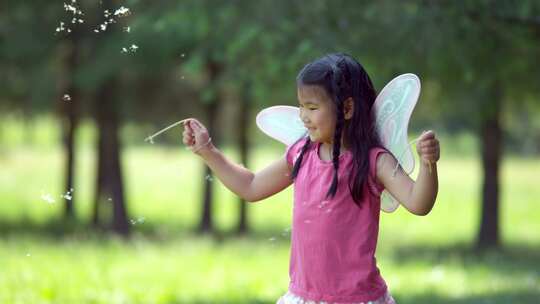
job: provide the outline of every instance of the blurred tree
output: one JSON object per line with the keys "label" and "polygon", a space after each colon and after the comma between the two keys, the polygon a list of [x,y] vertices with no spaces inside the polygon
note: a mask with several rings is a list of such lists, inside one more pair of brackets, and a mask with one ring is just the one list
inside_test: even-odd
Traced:
{"label": "blurred tree", "polygon": [[75,143],[76,135],[76,130],[79,123],[80,113],[79,105],[81,96],[79,88],[74,82],[76,70],[79,64],[81,32],[81,28],[74,28],[70,36],[59,44],[60,66],[62,67],[58,73],[58,82],[59,92],[58,100],[64,101],[59,105],[60,118],[62,125],[64,156],[65,154],[65,186],[64,205],[65,203],[64,214],[65,218],[71,220],[75,219],[75,201],[74,188],[76,149]]}
{"label": "blurred tree", "polygon": [[[93,223],[99,225],[100,206],[112,205],[112,229],[116,232],[127,236],[130,231],[121,165],[121,141],[119,135],[121,123],[121,109],[122,105],[118,89],[119,75],[123,68],[112,64],[112,68],[102,70],[102,75],[97,84],[97,90],[95,98],[95,118],[98,131],[98,149],[96,189]],[[112,39],[117,39],[122,32],[118,27],[124,23],[118,20],[118,25],[113,27],[111,23],[107,24],[110,28],[98,38],[96,60],[113,60],[118,58],[121,49],[118,43],[112,43]],[[104,0],[98,10],[99,14],[103,8],[105,16],[104,21],[108,19],[107,15],[114,16],[112,12],[120,8],[113,6],[120,1]],[[129,51],[135,51],[134,47],[129,47]],[[114,53],[112,46],[118,47]]]}
{"label": "blurred tree", "polygon": [[437,3],[432,3],[427,7],[430,25],[440,31],[438,36],[433,35],[430,44],[435,46],[431,51],[432,76],[438,79],[447,89],[445,106],[454,112],[461,113],[461,121],[477,130],[480,141],[483,169],[482,204],[480,227],[477,239],[477,247],[482,248],[500,246],[499,204],[500,190],[500,166],[503,153],[503,127],[501,119],[505,107],[520,107],[524,101],[533,97],[537,100],[540,95],[535,75],[540,75],[540,66],[531,64],[540,53],[540,45],[538,21],[540,17],[540,4],[536,1],[523,1],[518,4],[504,1],[469,1],[465,5],[448,1]]}
{"label": "blurred tree", "polygon": [[[62,122],[63,140],[66,158],[65,169],[66,170],[64,195],[65,205],[65,217],[73,219],[74,215],[74,203],[72,194],[74,170],[74,132],[76,124],[76,104],[78,98],[74,84],[70,80],[77,56],[77,51],[74,42],[79,35],[73,35],[71,39],[64,40],[65,26],[55,23],[61,16],[61,10],[58,5],[45,1],[41,1],[33,3],[16,1],[8,1],[4,4],[8,9],[0,11],[0,65],[4,72],[0,76],[0,93],[2,112],[21,112],[25,121],[32,121],[36,116],[56,111]],[[66,65],[66,70],[59,69],[59,60]],[[73,90],[73,94],[63,98],[67,90]],[[59,76],[59,86],[54,85]],[[56,47],[61,44],[60,48]]]}

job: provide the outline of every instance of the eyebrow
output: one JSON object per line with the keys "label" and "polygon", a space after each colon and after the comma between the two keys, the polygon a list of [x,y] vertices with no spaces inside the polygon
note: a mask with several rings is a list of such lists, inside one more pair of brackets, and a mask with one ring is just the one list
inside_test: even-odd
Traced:
{"label": "eyebrow", "polygon": [[319,103],[311,101],[307,101],[303,103],[300,101],[299,100],[299,104],[308,104],[315,105],[319,105]]}

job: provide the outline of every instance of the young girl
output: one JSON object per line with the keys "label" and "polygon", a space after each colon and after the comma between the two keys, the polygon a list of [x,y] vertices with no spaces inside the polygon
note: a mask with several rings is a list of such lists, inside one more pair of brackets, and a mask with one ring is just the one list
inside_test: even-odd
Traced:
{"label": "young girl", "polygon": [[437,169],[436,164],[439,158],[439,144],[433,132],[425,132],[418,138],[417,149],[421,162],[418,179],[414,181],[402,170],[395,171],[397,159],[382,147],[374,131],[374,120],[371,109],[377,95],[369,77],[361,65],[350,56],[343,54],[330,54],[307,64],[297,76],[297,93],[300,109],[300,117],[308,131],[308,135],[287,148],[282,157],[259,172],[253,173],[247,169],[228,160],[212,143],[206,128],[196,119],[190,119],[184,123],[183,142],[195,153],[201,157],[226,187],[249,202],[259,201],[281,191],[294,183],[294,201],[289,274],[290,280],[288,292],[278,300],[277,304],[300,303],[395,303],[376,265],[375,253],[378,235],[381,192],[386,188],[410,212],[417,215],[427,215],[433,207],[438,189]]}

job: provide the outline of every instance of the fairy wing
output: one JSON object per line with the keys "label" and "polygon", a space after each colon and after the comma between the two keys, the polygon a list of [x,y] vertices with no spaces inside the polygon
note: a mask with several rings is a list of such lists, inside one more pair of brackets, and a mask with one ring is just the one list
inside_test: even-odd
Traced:
{"label": "fairy wing", "polygon": [[304,126],[299,117],[299,108],[291,106],[273,106],[260,111],[256,118],[256,124],[264,133],[288,146],[295,143],[299,139],[307,133],[307,129]]}
{"label": "fairy wing", "polygon": [[[381,91],[377,97],[373,107],[376,131],[384,147],[390,151],[397,159],[400,165],[407,174],[411,174],[414,169],[415,163],[414,156],[408,143],[408,124],[413,110],[417,102],[420,92],[420,79],[414,74],[409,73],[398,76],[388,83]],[[398,208],[399,202],[385,189],[381,195],[381,209],[386,212],[392,212]]]}

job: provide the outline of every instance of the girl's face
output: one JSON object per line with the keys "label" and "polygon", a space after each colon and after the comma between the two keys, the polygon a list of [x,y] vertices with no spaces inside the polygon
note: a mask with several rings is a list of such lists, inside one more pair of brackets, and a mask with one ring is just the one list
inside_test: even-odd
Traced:
{"label": "girl's face", "polygon": [[297,90],[300,112],[300,118],[309,132],[310,140],[314,142],[328,143],[328,144],[332,143],[334,135],[336,119],[335,108],[331,99],[323,88],[313,85],[300,85]]}

